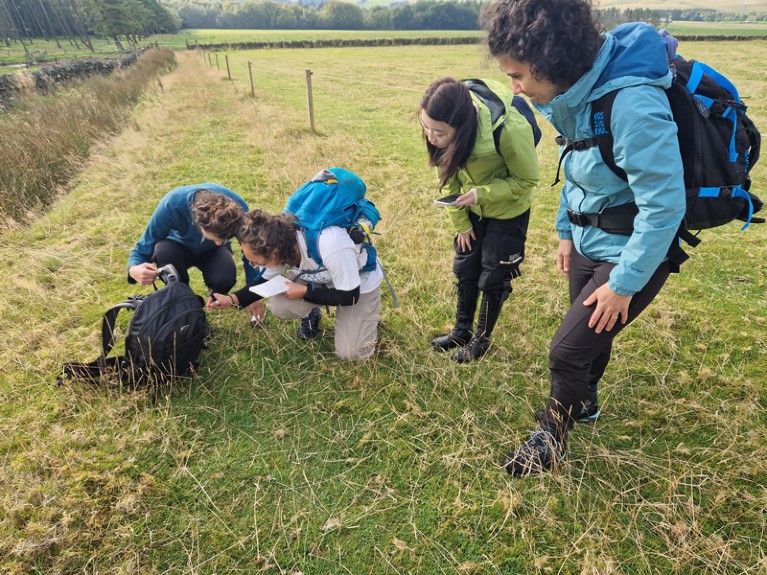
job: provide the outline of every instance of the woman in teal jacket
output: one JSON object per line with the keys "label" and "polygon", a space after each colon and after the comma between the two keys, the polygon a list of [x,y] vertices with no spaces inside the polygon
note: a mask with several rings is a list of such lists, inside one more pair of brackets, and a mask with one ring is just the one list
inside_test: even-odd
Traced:
{"label": "woman in teal jacket", "polygon": [[[494,101],[505,103],[504,112],[494,123],[490,108],[492,102],[469,90],[466,83],[445,77],[433,83],[422,98],[419,114],[431,166],[437,167],[441,192],[459,196],[452,207],[447,208],[456,233],[454,241],[455,254],[453,270],[457,278],[457,309],[455,327],[448,333],[432,340],[433,348],[446,351],[459,346],[452,358],[461,364],[485,355],[490,343],[490,338],[504,302],[512,291],[511,280],[520,275],[530,211],[532,192],[540,177],[532,127],[520,112],[510,104],[514,95],[503,84],[489,80],[480,81]],[[474,331],[474,318],[480,290],[482,297],[477,325]]]}
{"label": "woman in teal jacket", "polygon": [[[564,455],[566,436],[575,421],[592,421],[598,417],[597,386],[609,362],[613,338],[652,302],[670,275],[667,253],[685,212],[685,189],[676,128],[664,90],[671,82],[664,41],[654,28],[644,24],[626,24],[602,35],[588,0],[505,0],[492,5],[483,13],[490,51],[509,77],[514,93],[524,93],[567,141],[582,143],[560,159],[565,178],[556,225],[560,240],[557,255],[557,269],[569,278],[571,306],[552,341],[549,356],[551,391],[548,405],[536,415],[540,423],[526,443],[506,457],[503,465],[511,475],[522,476],[547,470]],[[610,91],[616,91],[611,123],[601,129],[613,131],[615,163],[626,172],[627,182],[620,178],[604,162],[598,148],[593,146],[591,102]],[[620,235],[586,224],[584,216],[628,210],[636,213],[630,235]]]}
{"label": "woman in teal jacket", "polygon": [[[141,236],[130,253],[127,266],[128,282],[149,285],[155,281],[158,267],[171,264],[178,270],[180,282],[189,283],[188,269],[195,266],[202,271],[205,284],[211,293],[227,294],[236,282],[236,270],[230,240],[237,232],[243,214],[248,211],[248,204],[236,193],[222,186],[212,183],[177,187],[166,194],[160,201]],[[243,268],[247,282],[250,286],[258,279],[258,273],[243,256]]]}

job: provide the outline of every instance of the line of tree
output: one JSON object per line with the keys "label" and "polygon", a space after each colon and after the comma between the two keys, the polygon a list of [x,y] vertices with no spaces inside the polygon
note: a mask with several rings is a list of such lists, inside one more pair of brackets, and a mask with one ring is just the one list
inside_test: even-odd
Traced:
{"label": "line of tree", "polygon": [[[376,30],[475,30],[479,28],[478,17],[482,4],[480,0],[418,0],[414,3],[394,1],[387,6],[364,7],[365,1],[356,4],[339,0],[301,0],[297,3],[266,0],[248,0],[233,2],[223,2],[212,0],[163,0],[164,4],[177,14],[183,28],[210,29],[303,29]],[[708,10],[665,10],[608,8],[601,11],[603,23],[608,30],[623,22],[644,21],[656,26],[675,20],[703,20],[708,21],[737,20],[740,15]],[[759,19],[760,15],[751,13],[750,20]]]}
{"label": "line of tree", "polygon": [[413,4],[404,2],[390,6],[376,6],[362,9],[359,5],[339,0],[311,3],[285,3],[266,0],[246,0],[242,2],[214,2],[203,0],[165,0],[165,4],[177,13],[184,28],[265,29],[412,30],[478,30],[478,16],[482,3],[477,0],[451,0],[447,1],[419,0]]}
{"label": "line of tree", "polygon": [[180,19],[156,0],[0,0],[0,36],[5,44],[9,46],[14,42],[22,43],[26,51],[35,38],[54,39],[60,47],[59,37],[79,46],[80,42],[93,51],[90,37],[97,36],[113,39],[119,48],[123,48],[121,37],[125,37],[130,44],[135,45],[141,38],[152,34],[177,31],[180,26]]}

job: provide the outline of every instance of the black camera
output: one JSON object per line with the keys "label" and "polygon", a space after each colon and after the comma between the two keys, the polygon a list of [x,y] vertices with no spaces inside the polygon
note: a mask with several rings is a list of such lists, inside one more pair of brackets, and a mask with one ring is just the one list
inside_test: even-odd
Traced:
{"label": "black camera", "polygon": [[179,281],[179,277],[177,269],[171,264],[167,264],[157,269],[157,277],[166,285],[170,284],[171,282],[175,282]]}

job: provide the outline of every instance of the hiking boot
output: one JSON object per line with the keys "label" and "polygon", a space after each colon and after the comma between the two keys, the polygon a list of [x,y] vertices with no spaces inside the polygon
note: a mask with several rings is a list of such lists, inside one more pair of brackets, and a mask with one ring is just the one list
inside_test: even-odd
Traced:
{"label": "hiking boot", "polygon": [[319,333],[319,325],[321,317],[321,310],[318,308],[312,308],[308,315],[302,318],[300,326],[298,329],[297,334],[298,338],[305,340],[314,339]]}
{"label": "hiking boot", "polygon": [[[582,423],[592,423],[598,420],[601,414],[598,403],[588,400],[584,405],[574,419],[575,422]],[[535,418],[539,423],[543,421],[544,409],[539,409],[535,414]]]}
{"label": "hiking boot", "polygon": [[455,328],[447,334],[437,337],[431,340],[432,347],[436,350],[443,351],[447,351],[452,348],[458,347],[462,347],[468,344],[472,337],[473,333],[469,330]]}
{"label": "hiking boot", "polygon": [[486,354],[490,346],[490,339],[481,335],[475,334],[467,344],[452,355],[452,359],[459,363],[468,363],[481,357]]}
{"label": "hiking boot", "polygon": [[528,440],[515,451],[506,456],[502,465],[509,474],[515,477],[526,477],[548,471],[557,463],[565,459],[565,440],[560,441],[549,429],[539,425],[531,434]]}

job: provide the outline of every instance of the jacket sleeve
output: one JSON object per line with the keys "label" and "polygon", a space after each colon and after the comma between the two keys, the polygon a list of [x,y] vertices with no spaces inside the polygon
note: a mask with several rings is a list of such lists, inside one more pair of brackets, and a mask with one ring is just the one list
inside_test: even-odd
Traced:
{"label": "jacket sleeve", "polygon": [[621,253],[617,266],[612,270],[608,284],[611,289],[621,295],[632,295],[641,290],[666,257],[668,249],[674,239],[686,209],[686,198],[681,157],[677,137],[677,127],[671,113],[667,97],[661,88],[649,86],[622,89],[617,95],[613,107],[611,125],[614,141],[615,163],[625,171],[639,211],[634,220],[634,230]]}
{"label": "jacket sleeve", "polygon": [[500,137],[499,151],[507,168],[508,176],[504,178],[496,178],[487,184],[473,187],[477,190],[477,204],[481,205],[502,202],[514,201],[529,193],[540,179],[539,165],[531,126],[523,116],[516,112],[507,115]]}
{"label": "jacket sleeve", "polygon": [[[454,229],[459,233],[463,233],[469,231],[472,227],[468,212],[468,208],[464,207],[446,207],[447,211]],[[461,185],[456,172],[448,181],[442,192],[446,195],[457,193],[465,193]]]}
{"label": "jacket sleeve", "polygon": [[569,240],[573,240],[572,225],[567,216],[567,204],[566,199],[568,191],[568,187],[572,185],[566,179],[560,194],[560,202],[556,222],[556,229],[558,233],[559,239]]}
{"label": "jacket sleeve", "polygon": [[[143,233],[130,253],[127,266],[128,269],[133,266],[151,262],[154,251],[155,244],[159,241],[165,239],[176,224],[174,213],[172,209],[162,200],[152,215]],[[137,282],[128,274],[128,282],[132,284]]]}

